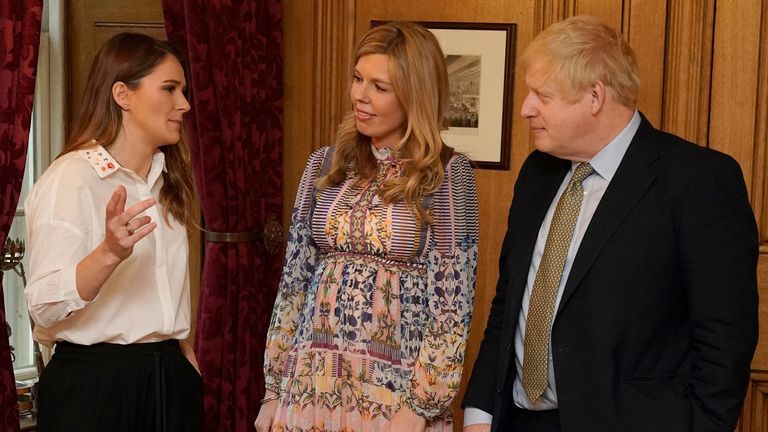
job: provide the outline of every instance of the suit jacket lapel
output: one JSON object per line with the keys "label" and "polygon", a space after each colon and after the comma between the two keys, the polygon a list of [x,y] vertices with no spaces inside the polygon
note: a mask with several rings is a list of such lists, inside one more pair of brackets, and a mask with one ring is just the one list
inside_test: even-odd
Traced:
{"label": "suit jacket lapel", "polygon": [[649,169],[649,165],[658,158],[658,152],[655,136],[656,131],[643,116],[642,122],[607,189],[604,194],[583,237],[567,280],[558,310],[562,309],[600,253],[609,239],[655,179],[656,175]]}

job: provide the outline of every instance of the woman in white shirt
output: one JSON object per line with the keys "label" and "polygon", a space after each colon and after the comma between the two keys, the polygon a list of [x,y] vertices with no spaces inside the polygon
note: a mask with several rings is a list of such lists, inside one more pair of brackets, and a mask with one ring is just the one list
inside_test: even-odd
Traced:
{"label": "woman in white shirt", "polygon": [[203,422],[202,381],[192,348],[185,342],[190,328],[188,229],[195,228],[193,205],[195,198],[187,147],[182,134],[182,117],[191,108],[184,94],[186,83],[179,55],[169,44],[141,34],[121,33],[108,40],[93,61],[81,107],[65,150],[36,183],[26,201],[30,264],[30,279],[25,291],[31,315],[36,323],[34,338],[44,345],[55,345],[55,354],[40,378],[38,400],[38,431],[200,431]]}

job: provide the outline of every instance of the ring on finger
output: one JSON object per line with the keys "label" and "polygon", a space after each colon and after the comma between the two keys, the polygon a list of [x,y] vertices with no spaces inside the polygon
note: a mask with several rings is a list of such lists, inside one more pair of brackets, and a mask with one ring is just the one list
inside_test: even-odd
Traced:
{"label": "ring on finger", "polygon": [[129,234],[129,235],[133,235],[135,233],[136,229],[131,224],[132,221],[129,221],[129,222],[125,224],[125,227]]}

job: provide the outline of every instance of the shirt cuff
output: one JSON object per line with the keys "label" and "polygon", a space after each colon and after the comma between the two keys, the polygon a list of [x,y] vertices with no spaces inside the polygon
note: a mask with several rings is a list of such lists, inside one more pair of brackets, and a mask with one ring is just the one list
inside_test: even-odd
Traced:
{"label": "shirt cuff", "polygon": [[472,407],[466,407],[464,410],[464,427],[477,424],[491,424],[493,417],[492,415],[480,409]]}
{"label": "shirt cuff", "polygon": [[83,300],[80,295],[77,289],[77,281],[76,277],[77,265],[77,261],[60,270],[59,277],[59,286],[66,303],[66,316],[64,318],[73,312],[81,309],[96,299],[98,295],[90,301]]}

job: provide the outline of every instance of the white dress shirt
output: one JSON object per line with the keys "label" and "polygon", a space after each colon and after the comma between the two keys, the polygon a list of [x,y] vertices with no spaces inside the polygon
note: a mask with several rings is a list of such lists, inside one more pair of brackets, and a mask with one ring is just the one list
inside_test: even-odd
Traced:
{"label": "white dress shirt", "polygon": [[[640,114],[636,111],[625,128],[589,162],[596,172],[582,182],[584,195],[579,215],[577,219],[571,243],[567,254],[563,272],[558,289],[555,307],[557,311],[569,273],[580,244],[597,207],[605,192],[641,122]],[[534,247],[533,254],[514,337],[516,378],[513,387],[513,397],[516,405],[522,409],[537,410],[557,409],[558,405],[551,347],[548,354],[548,386],[534,405],[529,401],[522,384],[522,371],[524,355],[524,338],[528,308],[535,278],[544,250],[549,229],[557,203],[573,175],[573,171],[580,162],[572,162],[571,170],[565,177],[544,218]],[[465,411],[464,426],[475,424],[492,422],[492,415],[476,408],[467,407]]]}
{"label": "white dress shirt", "polygon": [[[101,342],[124,344],[160,341],[173,338],[184,339],[188,336],[190,324],[188,241],[186,229],[169,214],[170,224],[165,221],[159,199],[165,166],[164,153],[155,153],[146,181],[130,170],[122,167],[103,147],[97,147],[71,152],[55,160],[33,187],[25,201],[29,262],[29,279],[25,291],[30,313],[36,323],[34,339],[50,347],[56,340],[88,345]],[[76,287],[76,265],[103,241],[105,234],[105,208],[118,185],[123,185],[127,191],[126,208],[152,196],[158,203],[143,213],[158,224],[154,231],[135,245],[132,255],[118,266],[92,301],[81,300]]]}

